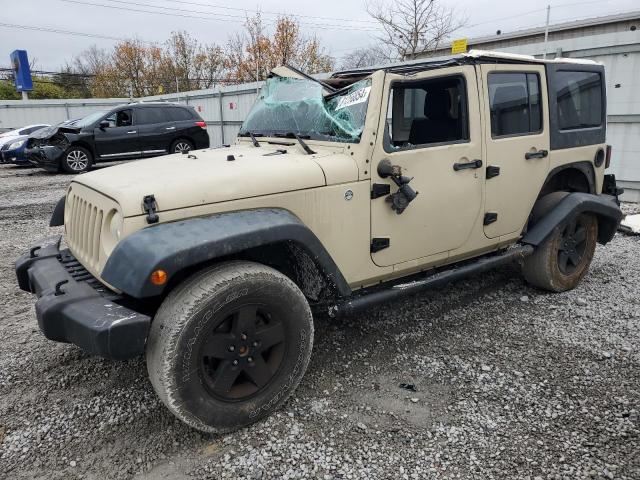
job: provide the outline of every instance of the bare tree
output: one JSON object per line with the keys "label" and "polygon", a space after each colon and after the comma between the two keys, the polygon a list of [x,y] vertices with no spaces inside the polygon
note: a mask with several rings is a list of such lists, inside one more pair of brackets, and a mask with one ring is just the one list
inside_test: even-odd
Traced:
{"label": "bare tree", "polygon": [[438,0],[379,0],[378,2],[367,6],[368,13],[379,22],[384,32],[378,39],[392,49],[397,59],[413,59],[421,52],[437,49],[447,37],[460,28],[467,22],[463,19],[458,18],[454,10],[441,5]]}
{"label": "bare tree", "polygon": [[393,59],[389,52],[375,46],[358,48],[344,55],[341,60],[340,69],[343,70],[362,68],[377,65],[382,65],[391,62]]}

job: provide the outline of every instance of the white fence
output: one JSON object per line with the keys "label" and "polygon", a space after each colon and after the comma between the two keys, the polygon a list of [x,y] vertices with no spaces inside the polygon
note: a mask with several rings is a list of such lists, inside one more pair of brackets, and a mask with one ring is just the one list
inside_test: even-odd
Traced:
{"label": "white fence", "polygon": [[[183,103],[193,106],[207,123],[211,146],[219,146],[225,143],[231,143],[237,134],[242,122],[250,110],[257,96],[257,92],[261,84],[252,83],[214,89],[193,91],[139,98],[135,101],[169,101]],[[0,132],[32,124],[42,123],[55,124],[70,119],[79,118],[98,110],[104,110],[130,102],[128,98],[111,98],[107,99],[21,100],[8,100],[0,101]]]}

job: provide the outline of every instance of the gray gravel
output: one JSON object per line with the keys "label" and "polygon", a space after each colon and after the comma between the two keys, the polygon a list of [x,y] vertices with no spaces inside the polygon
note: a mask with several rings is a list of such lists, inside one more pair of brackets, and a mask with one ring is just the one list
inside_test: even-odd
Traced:
{"label": "gray gravel", "polygon": [[[48,342],[38,331],[31,297],[16,287],[12,263],[36,238],[60,230],[46,227],[54,202],[62,195],[70,177],[11,167],[0,167],[0,295],[3,301],[0,328],[0,477],[13,479],[226,478],[408,479],[441,478],[513,479],[640,478],[640,237],[617,236],[609,246],[598,248],[589,276],[574,292],[551,295],[526,286],[515,269],[505,269],[397,304],[390,304],[344,321],[316,318],[316,344],[310,369],[293,398],[275,416],[242,431],[222,437],[203,436],[178,422],[160,405],[147,379],[143,361],[113,362],[88,356],[74,346]],[[399,383],[415,384],[415,391],[399,388]]]}

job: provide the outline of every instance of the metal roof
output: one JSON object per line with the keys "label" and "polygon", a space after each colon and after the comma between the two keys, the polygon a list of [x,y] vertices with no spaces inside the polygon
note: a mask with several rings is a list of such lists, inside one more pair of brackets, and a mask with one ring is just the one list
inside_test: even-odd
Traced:
{"label": "metal roof", "polygon": [[384,70],[391,73],[413,73],[458,65],[485,63],[502,63],[511,64],[534,63],[566,63],[592,65],[596,65],[598,63],[590,60],[566,58],[542,59],[533,56],[499,52],[479,50],[472,50],[467,53],[453,56],[446,56],[434,58],[413,60],[399,63],[369,67],[340,71],[333,73],[332,78],[359,75],[367,75],[379,70]]}
{"label": "metal roof", "polygon": [[[549,33],[571,30],[613,23],[636,20],[640,20],[640,10],[605,16],[594,17],[566,22],[549,25]],[[544,35],[545,31],[545,26],[540,26],[527,29],[518,30],[511,32],[473,38],[468,39],[468,45],[477,45],[487,43],[538,35]],[[447,50],[451,48],[451,43],[443,45],[435,50]],[[434,50],[426,50],[418,53],[428,53]]]}

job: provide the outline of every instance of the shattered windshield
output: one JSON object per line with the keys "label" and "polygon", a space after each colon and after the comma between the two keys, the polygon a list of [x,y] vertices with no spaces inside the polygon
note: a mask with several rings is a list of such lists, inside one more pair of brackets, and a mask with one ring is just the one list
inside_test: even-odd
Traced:
{"label": "shattered windshield", "polygon": [[358,143],[364,127],[369,95],[371,88],[371,79],[365,79],[327,96],[323,95],[323,86],[319,83],[311,80],[285,77],[275,77],[268,79],[251,111],[244,122],[239,135],[290,135],[294,134],[304,138]]}

